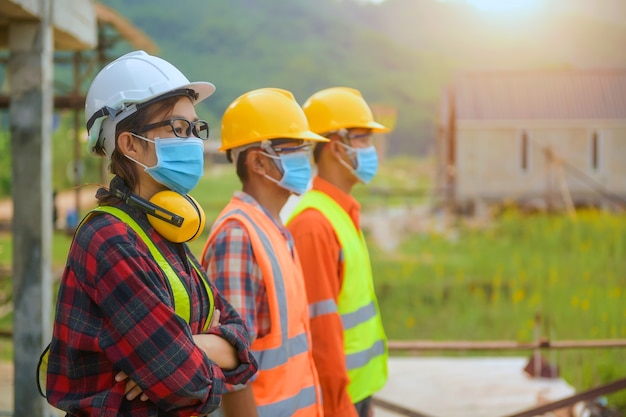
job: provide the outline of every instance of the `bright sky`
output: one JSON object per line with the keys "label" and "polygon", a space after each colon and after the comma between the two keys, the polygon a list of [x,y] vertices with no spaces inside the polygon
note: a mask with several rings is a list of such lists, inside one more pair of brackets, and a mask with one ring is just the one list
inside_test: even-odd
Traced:
{"label": "bright sky", "polygon": [[468,3],[478,9],[487,12],[531,12],[536,10],[540,7],[543,0],[464,0]]}
{"label": "bright sky", "polygon": [[[545,0],[436,0],[443,2],[459,2],[457,3],[465,2],[480,10],[491,12],[512,12],[516,11],[520,12],[529,11],[527,12],[534,11],[540,7]],[[386,0],[363,0],[373,3],[381,3]]]}

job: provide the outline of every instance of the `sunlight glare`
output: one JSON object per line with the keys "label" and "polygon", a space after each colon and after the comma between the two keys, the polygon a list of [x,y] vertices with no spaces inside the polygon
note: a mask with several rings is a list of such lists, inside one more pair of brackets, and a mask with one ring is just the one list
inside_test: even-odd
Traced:
{"label": "sunlight glare", "polygon": [[464,0],[469,4],[477,9],[487,12],[528,12],[535,11],[543,0]]}

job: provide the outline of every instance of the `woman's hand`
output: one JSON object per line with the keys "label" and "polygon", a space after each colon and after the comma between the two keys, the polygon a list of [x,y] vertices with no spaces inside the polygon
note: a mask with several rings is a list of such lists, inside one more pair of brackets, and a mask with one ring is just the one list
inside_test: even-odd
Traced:
{"label": "woman's hand", "polygon": [[[239,365],[239,361],[236,350],[229,342],[217,335],[211,334],[200,334],[196,335],[193,335],[194,342],[205,352],[210,359],[223,369],[228,370],[233,370]],[[221,313],[216,309],[213,314],[213,316],[209,328],[218,327]]]}
{"label": "woman's hand", "polygon": [[144,393],[143,393],[141,388],[131,379],[129,379],[127,374],[122,371],[115,375],[115,382],[121,382],[127,380],[125,389],[124,393],[126,397],[129,401],[134,399],[139,395],[141,401],[148,401],[148,396]]}
{"label": "woman's hand", "polygon": [[210,324],[209,327],[209,328],[216,327],[220,326],[219,320],[220,320],[221,313],[220,310],[215,309],[213,313],[212,319]]}

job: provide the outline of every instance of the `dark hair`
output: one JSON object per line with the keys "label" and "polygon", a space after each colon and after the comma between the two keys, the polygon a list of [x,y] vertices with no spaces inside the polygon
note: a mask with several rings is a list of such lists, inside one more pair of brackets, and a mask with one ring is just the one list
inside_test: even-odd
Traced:
{"label": "dark hair", "polygon": [[316,164],[318,163],[321,156],[322,151],[327,144],[329,142],[317,142],[314,147],[313,152],[313,159]]}
{"label": "dark hair", "polygon": [[[181,95],[171,96],[139,109],[134,113],[119,122],[116,127],[115,136],[116,145],[119,135],[124,132],[137,132],[144,126],[150,122],[154,115],[160,115],[165,116],[172,111],[177,102],[181,99]],[[122,153],[117,151],[117,145],[111,156],[109,168],[110,173],[121,178],[127,187],[134,190],[138,182],[138,167],[136,163],[125,157]],[[101,203],[110,203],[109,196],[103,196],[99,199]],[[141,146],[146,147],[149,146],[145,141],[141,141]]]}
{"label": "dark hair", "polygon": [[236,164],[236,171],[237,175],[242,183],[247,182],[249,178],[249,174],[248,174],[246,161],[248,152],[248,149],[245,149],[238,153]]}

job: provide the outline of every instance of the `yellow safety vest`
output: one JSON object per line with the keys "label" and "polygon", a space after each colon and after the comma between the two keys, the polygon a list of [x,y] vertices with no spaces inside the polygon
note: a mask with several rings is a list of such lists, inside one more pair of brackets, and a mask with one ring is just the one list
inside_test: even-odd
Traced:
{"label": "yellow safety vest", "polygon": [[328,195],[318,190],[310,190],[301,199],[290,216],[288,222],[307,208],[318,210],[331,224],[342,248],[344,259],[344,278],[337,302],[331,299],[318,302],[310,305],[311,317],[336,312],[340,315],[344,331],[344,351],[349,379],[348,392],[354,404],[372,395],[383,387],[387,379],[387,341],[381,319],[373,282],[370,260],[365,240],[361,231],[356,228],[348,213]]}
{"label": "yellow safety vest", "polygon": [[[78,227],[83,224],[85,220],[97,213],[107,213],[116,217],[131,227],[143,241],[149,249],[150,253],[168,280],[174,300],[174,308],[176,313],[189,324],[191,316],[189,295],[183,283],[164,256],[137,222],[125,212],[117,207],[107,206],[100,206],[91,210],[83,219]],[[40,357],[37,368],[37,381],[40,394],[45,397],[45,392],[49,350],[49,344],[44,350]],[[209,314],[206,322],[204,326],[204,332],[208,329],[213,316],[214,308],[214,298],[212,290],[204,275],[199,269],[193,261],[189,260],[190,263],[194,268],[200,277],[209,298]]]}

